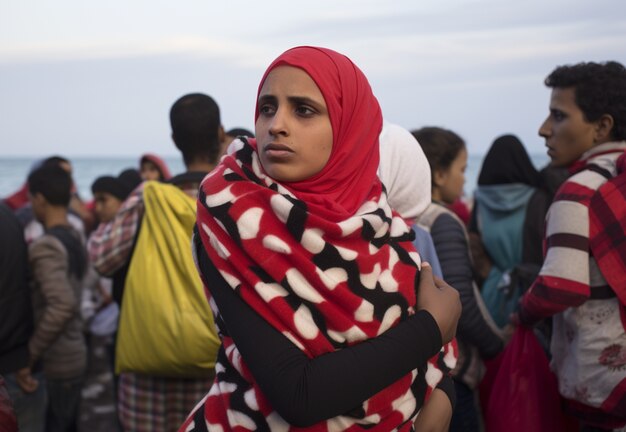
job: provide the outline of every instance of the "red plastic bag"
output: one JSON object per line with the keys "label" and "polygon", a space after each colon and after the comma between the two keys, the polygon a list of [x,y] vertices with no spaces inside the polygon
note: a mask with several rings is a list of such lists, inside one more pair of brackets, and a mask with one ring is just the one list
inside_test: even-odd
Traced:
{"label": "red plastic bag", "polygon": [[502,360],[496,375],[489,399],[485,416],[486,432],[556,432],[567,431],[566,421],[562,412],[557,380],[549,368],[548,359],[532,330],[528,328],[520,326],[516,330],[502,355]]}
{"label": "red plastic bag", "polygon": [[5,387],[4,377],[0,376],[0,432],[17,432],[18,430],[17,421],[13,409],[12,403],[8,393]]}

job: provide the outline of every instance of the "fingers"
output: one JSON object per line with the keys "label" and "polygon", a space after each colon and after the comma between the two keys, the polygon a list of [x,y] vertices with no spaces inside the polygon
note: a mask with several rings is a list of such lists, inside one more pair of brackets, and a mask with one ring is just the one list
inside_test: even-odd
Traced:
{"label": "fingers", "polygon": [[424,285],[425,284],[432,284],[433,282],[433,277],[432,268],[428,262],[422,262],[419,277],[420,275],[420,283],[419,281],[420,286]]}
{"label": "fingers", "polygon": [[448,285],[444,280],[436,276],[433,276],[436,287],[441,289],[442,288],[447,287]]}
{"label": "fingers", "polygon": [[19,386],[23,391],[27,393],[31,393],[37,390],[39,383],[36,379],[33,378],[29,371],[25,371],[22,368],[16,375],[16,380]]}
{"label": "fingers", "polygon": [[35,379],[31,377],[29,377],[26,382],[21,385],[21,388],[27,393],[32,393],[36,391],[39,385],[39,382]]}
{"label": "fingers", "polygon": [[440,289],[449,286],[445,281],[432,273],[432,268],[428,262],[423,262],[421,267],[420,276],[420,285],[427,282],[434,281],[434,286]]}

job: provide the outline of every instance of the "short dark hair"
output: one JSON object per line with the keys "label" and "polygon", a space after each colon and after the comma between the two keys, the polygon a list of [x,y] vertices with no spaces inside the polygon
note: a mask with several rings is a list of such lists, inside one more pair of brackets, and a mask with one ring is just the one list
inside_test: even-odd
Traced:
{"label": "short dark hair", "polygon": [[221,145],[219,137],[219,132],[221,124],[219,107],[213,98],[205,94],[193,93],[182,96],[174,103],[170,111],[170,120],[173,139],[177,148],[181,151],[186,164],[196,161],[205,161],[211,163],[216,163],[221,153]]}
{"label": "short dark hair", "polygon": [[416,138],[422,148],[431,168],[431,184],[435,187],[434,177],[437,170],[445,170],[449,169],[452,163],[466,146],[464,141],[460,136],[453,132],[443,128],[430,126],[411,131],[412,135]]}
{"label": "short dark hair", "polygon": [[47,158],[42,161],[41,166],[58,166],[64,163],[69,164],[71,164],[69,160],[66,158],[58,155],[54,155]]}
{"label": "short dark hair", "polygon": [[602,63],[582,62],[577,64],[558,66],[545,80],[545,85],[551,88],[574,88],[576,103],[583,113],[587,121],[592,122],[598,120],[604,113],[613,116],[614,124],[611,134],[612,139],[619,140],[626,140],[626,68],[620,63],[612,61]]}
{"label": "short dark hair", "polygon": [[34,195],[40,192],[51,205],[68,207],[71,196],[72,181],[70,175],[58,165],[49,165],[43,166],[33,171],[28,178],[28,184],[29,192]]}
{"label": "short dark hair", "polygon": [[237,127],[238,128],[233,128],[227,131],[226,134],[233,137],[244,136],[250,138],[254,138],[254,134],[250,131],[248,129]]}

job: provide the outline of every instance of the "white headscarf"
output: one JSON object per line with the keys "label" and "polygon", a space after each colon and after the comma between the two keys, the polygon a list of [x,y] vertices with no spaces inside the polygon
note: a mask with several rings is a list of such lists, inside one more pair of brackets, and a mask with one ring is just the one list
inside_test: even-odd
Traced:
{"label": "white headscarf", "polygon": [[420,145],[410,132],[402,127],[388,122],[384,119],[380,139],[380,159],[378,173],[380,179],[387,189],[388,200],[392,208],[399,212],[403,218],[414,220],[424,211],[431,201],[431,173],[428,161]]}

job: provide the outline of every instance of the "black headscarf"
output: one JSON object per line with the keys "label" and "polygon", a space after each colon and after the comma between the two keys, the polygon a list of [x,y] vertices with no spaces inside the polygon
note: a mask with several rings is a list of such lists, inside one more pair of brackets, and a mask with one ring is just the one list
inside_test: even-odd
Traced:
{"label": "black headscarf", "polygon": [[529,156],[520,140],[515,135],[503,135],[495,140],[483,161],[478,181],[478,185],[492,185],[516,183],[521,183],[536,187],[540,181],[540,175],[532,163]]}

